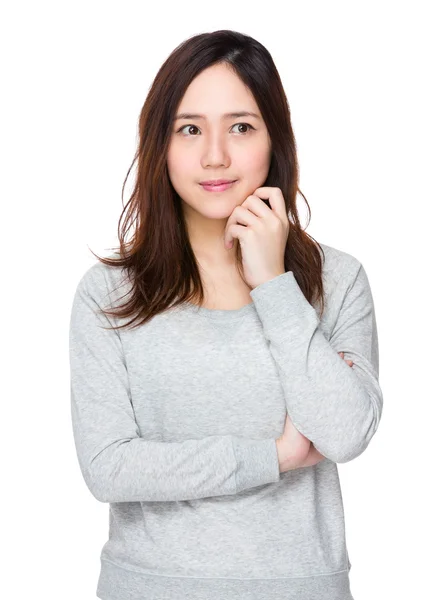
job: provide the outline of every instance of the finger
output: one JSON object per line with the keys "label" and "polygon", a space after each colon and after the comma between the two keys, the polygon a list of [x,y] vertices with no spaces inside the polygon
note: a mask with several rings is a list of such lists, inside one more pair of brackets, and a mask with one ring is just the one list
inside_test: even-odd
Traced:
{"label": "finger", "polygon": [[284,222],[287,220],[287,217],[285,205],[285,201],[281,189],[277,187],[260,187],[255,190],[252,194],[257,196],[263,200],[269,200],[270,206],[277,216]]}
{"label": "finger", "polygon": [[247,227],[257,223],[259,218],[245,207],[239,205],[234,209],[227,222],[225,227],[224,238],[224,244],[226,248],[230,247],[235,236],[234,233],[239,233]]}
{"label": "finger", "polygon": [[252,194],[245,199],[241,206],[246,208],[258,217],[263,218],[268,216],[272,217],[274,216],[274,212],[258,195]]}

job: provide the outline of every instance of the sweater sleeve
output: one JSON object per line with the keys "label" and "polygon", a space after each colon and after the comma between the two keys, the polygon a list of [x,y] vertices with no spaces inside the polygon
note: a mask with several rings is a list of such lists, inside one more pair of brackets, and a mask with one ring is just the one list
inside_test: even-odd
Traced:
{"label": "sweater sleeve", "polygon": [[69,331],[69,352],[71,383],[71,414],[75,447],[82,475],[89,489],[96,499],[102,502],[175,501],[234,494],[253,487],[278,481],[280,477],[276,439],[252,439],[229,435],[216,435],[173,443],[158,442],[141,437],[132,405],[128,374],[119,332],[110,328],[110,320],[98,310],[101,304],[83,276],[76,289],[71,312]]}
{"label": "sweater sleeve", "polygon": [[[320,321],[313,306],[307,301],[292,272],[288,271],[254,288],[250,293],[256,307],[273,358],[277,366],[289,416],[297,429],[314,444],[318,451],[333,462],[344,463],[354,459],[366,449],[379,424],[383,406],[382,392],[379,385],[379,353],[374,304],[366,272],[362,264],[357,261],[356,273],[346,292],[329,340],[324,335],[319,325]],[[344,359],[351,359],[354,363],[351,368],[337,353],[344,352]]]}

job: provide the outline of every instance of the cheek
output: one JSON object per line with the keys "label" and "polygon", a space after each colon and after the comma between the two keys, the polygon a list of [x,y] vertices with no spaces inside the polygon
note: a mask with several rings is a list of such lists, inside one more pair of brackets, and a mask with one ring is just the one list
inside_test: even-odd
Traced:
{"label": "cheek", "polygon": [[262,173],[268,170],[270,162],[270,155],[267,151],[257,150],[254,151],[250,150],[241,159],[241,163],[240,167],[240,171],[247,174],[247,178],[260,177]]}
{"label": "cheek", "polygon": [[167,164],[169,175],[171,180],[179,180],[183,182],[187,179],[191,178],[191,174],[195,172],[194,163],[189,152],[181,151],[177,148],[170,148],[167,158]]}

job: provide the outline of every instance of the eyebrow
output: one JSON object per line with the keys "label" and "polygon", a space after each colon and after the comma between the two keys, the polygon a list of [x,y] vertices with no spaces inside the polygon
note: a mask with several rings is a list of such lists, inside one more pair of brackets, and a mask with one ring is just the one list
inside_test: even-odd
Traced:
{"label": "eyebrow", "polygon": [[[251,116],[260,119],[261,117],[254,112],[246,111],[235,112],[227,113],[222,116],[223,119],[236,118]],[[201,119],[206,119],[206,115],[197,114],[193,113],[183,112],[174,117],[174,121],[181,119],[192,119],[196,120]]]}

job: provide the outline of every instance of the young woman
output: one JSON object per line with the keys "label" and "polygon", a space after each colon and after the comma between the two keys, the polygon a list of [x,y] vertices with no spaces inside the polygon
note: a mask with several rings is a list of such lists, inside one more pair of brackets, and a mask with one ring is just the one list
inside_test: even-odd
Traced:
{"label": "young woman", "polygon": [[[193,36],[175,49],[157,74],[140,114],[137,179],[119,235],[120,247],[113,257],[101,258],[85,272],[76,289],[70,323],[70,347],[73,431],[81,471],[93,497],[110,505],[109,538],[102,549],[100,575],[96,595],[104,600],[210,600],[214,598],[228,600],[352,600],[349,582],[350,563],[346,546],[344,516],[337,464],[353,460],[365,450],[379,425],[383,403],[379,380],[378,340],[373,300],[365,270],[354,256],[315,241],[301,227],[297,213],[298,165],[288,103],[275,66],[268,51],[252,37],[224,30]],[[124,240],[131,224],[135,227],[130,241]]]}

